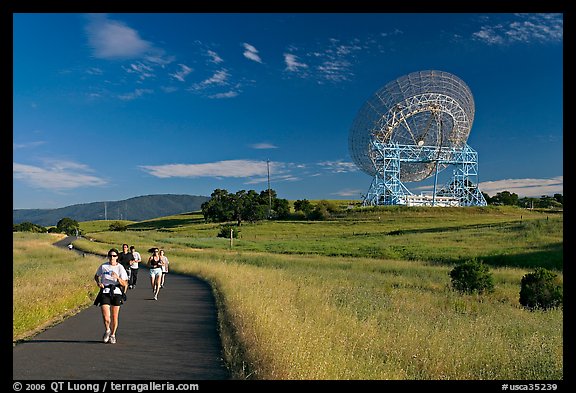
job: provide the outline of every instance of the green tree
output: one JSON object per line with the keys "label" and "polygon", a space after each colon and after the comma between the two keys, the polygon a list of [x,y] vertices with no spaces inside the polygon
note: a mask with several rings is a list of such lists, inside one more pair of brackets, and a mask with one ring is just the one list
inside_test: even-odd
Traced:
{"label": "green tree", "polygon": [[262,204],[262,198],[254,190],[244,191],[246,190],[241,190],[235,193],[232,199],[233,218],[237,221],[237,226],[241,226],[242,221],[254,222],[266,218],[268,209],[266,205]]}
{"label": "green tree", "polygon": [[25,232],[42,233],[46,233],[48,232],[47,228],[44,227],[30,222],[21,222],[23,223],[13,225],[13,232]]}
{"label": "green tree", "polygon": [[69,236],[72,236],[80,233],[80,229],[79,224],[77,221],[70,218],[62,218],[57,224],[57,228],[60,233],[65,233]]}
{"label": "green tree", "polygon": [[503,191],[498,193],[492,198],[493,205],[494,204],[508,205],[513,206],[518,205],[518,195],[514,193],[510,193],[509,191]]}
{"label": "green tree", "polygon": [[294,203],[294,210],[297,212],[302,211],[307,218],[314,209],[314,207],[311,202],[306,199],[302,199],[304,200],[296,200]]}
{"label": "green tree", "polygon": [[289,200],[285,199],[276,198],[273,203],[273,209],[276,218],[283,219],[289,217],[290,213],[290,209]]}
{"label": "green tree", "polygon": [[[268,218],[269,212],[277,217],[289,211],[288,205],[288,201],[278,199],[274,190],[265,190],[258,193],[253,190],[241,190],[232,195],[226,190],[217,189],[211,194],[211,199],[202,204],[201,208],[206,222],[225,222],[235,220],[237,226],[241,226],[243,221],[254,222]],[[275,210],[270,211],[270,199],[272,202],[272,208]]]}
{"label": "green tree", "polygon": [[558,202],[563,205],[563,194],[555,193],[557,194],[554,194],[553,198]]}
{"label": "green tree", "polygon": [[486,201],[487,205],[492,204],[492,200],[490,196],[486,193],[485,192],[481,192],[481,193]]}
{"label": "green tree", "polygon": [[547,208],[562,207],[562,205],[556,198],[546,195],[542,195],[539,200],[538,203],[538,207],[543,208]]}
{"label": "green tree", "polygon": [[524,197],[519,199],[518,204],[521,207],[530,209],[535,207],[539,207],[539,201],[537,198],[529,197]]}
{"label": "green tree", "polygon": [[201,205],[201,210],[206,222],[224,222],[233,220],[232,197],[227,190],[219,189],[215,189],[212,193],[210,199]]}

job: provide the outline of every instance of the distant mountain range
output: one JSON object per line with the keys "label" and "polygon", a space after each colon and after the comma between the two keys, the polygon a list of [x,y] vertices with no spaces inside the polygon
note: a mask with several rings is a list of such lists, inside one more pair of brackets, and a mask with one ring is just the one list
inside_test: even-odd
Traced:
{"label": "distant mountain range", "polygon": [[13,209],[13,224],[28,222],[43,226],[54,226],[63,218],[69,218],[79,222],[97,220],[120,220],[141,221],[154,218],[196,211],[201,210],[201,204],[211,198],[204,196],[164,194],[160,195],[153,195],[141,196],[119,201],[107,201],[73,205],[66,207],[54,209]]}

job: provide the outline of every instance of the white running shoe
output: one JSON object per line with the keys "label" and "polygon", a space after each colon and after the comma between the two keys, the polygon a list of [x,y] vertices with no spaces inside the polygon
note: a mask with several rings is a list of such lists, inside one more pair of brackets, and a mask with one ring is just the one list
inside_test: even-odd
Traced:
{"label": "white running shoe", "polygon": [[158,300],[156,293],[154,296],[154,300]]}
{"label": "white running shoe", "polygon": [[109,342],[112,344],[116,344],[116,339],[115,335],[111,335],[109,339]]}
{"label": "white running shoe", "polygon": [[111,336],[111,331],[112,330],[108,329],[103,336],[103,342],[106,343],[108,342]]}

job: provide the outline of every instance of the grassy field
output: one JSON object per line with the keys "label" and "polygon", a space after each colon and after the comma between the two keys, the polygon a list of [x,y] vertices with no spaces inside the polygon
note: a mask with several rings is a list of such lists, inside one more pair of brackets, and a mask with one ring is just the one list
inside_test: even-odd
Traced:
{"label": "grassy field", "polygon": [[13,341],[28,337],[68,316],[72,315],[92,303],[97,293],[97,288],[94,284],[93,275],[103,258],[88,255],[83,258],[67,250],[55,247],[51,245],[65,236],[61,235],[22,233],[14,233],[13,238]]}
{"label": "grassy field", "polygon": [[[146,250],[153,246],[164,247],[170,259],[172,271],[200,276],[211,283],[219,306],[219,318],[226,359],[236,378],[265,379],[322,379],[483,380],[506,379],[559,380],[563,378],[563,309],[530,312],[523,309],[518,302],[521,277],[537,266],[549,268],[562,277],[563,249],[563,218],[561,213],[537,212],[512,208],[393,208],[345,209],[337,218],[323,222],[292,221],[245,224],[240,229],[240,238],[233,241],[216,237],[220,225],[205,223],[199,213],[167,217],[128,225],[127,232],[109,232],[110,222],[81,222],[81,229],[93,240],[80,239],[74,242],[75,248],[104,255],[108,248],[133,243],[146,259]],[[489,265],[494,277],[496,291],[487,295],[460,295],[450,289],[449,273],[455,263],[475,257]],[[14,244],[30,241],[48,247],[42,236],[29,240],[25,234],[15,234]],[[91,289],[91,276],[100,258],[87,271],[86,285]],[[72,302],[78,306],[86,303],[86,299],[80,298]],[[92,296],[84,288],[84,296]],[[17,278],[15,269],[15,300]],[[16,304],[14,309],[16,333]]]}

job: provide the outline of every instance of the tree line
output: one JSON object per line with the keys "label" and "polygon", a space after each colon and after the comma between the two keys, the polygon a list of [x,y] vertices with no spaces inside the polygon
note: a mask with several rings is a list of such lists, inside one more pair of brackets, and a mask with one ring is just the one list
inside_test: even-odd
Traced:
{"label": "tree line", "polygon": [[[244,222],[255,222],[268,219],[292,219],[325,220],[338,211],[339,207],[332,201],[323,200],[313,203],[306,199],[296,200],[293,204],[293,211],[291,211],[290,204],[287,199],[278,198],[276,190],[270,189],[264,190],[259,193],[254,190],[242,190],[232,193],[224,189],[215,189],[208,200],[201,205],[201,212],[204,217],[205,222],[235,222],[238,227]],[[504,205],[517,206],[525,208],[563,208],[563,194],[558,193],[551,196],[543,195],[539,198],[529,197],[518,198],[518,194],[503,190],[492,197],[482,191],[482,194],[489,205]],[[13,225],[13,231],[47,233],[45,232],[64,233],[70,235],[81,234],[78,222],[69,218],[63,218],[53,227],[48,228],[28,222]],[[128,229],[124,223],[111,223],[110,230],[115,231]]]}
{"label": "tree line", "polygon": [[539,198],[531,197],[527,197],[519,198],[517,194],[506,191],[502,191],[491,197],[487,194],[483,192],[482,193],[488,205],[502,205],[519,206],[525,208],[563,208],[563,194],[556,193],[553,196],[543,195]]}

